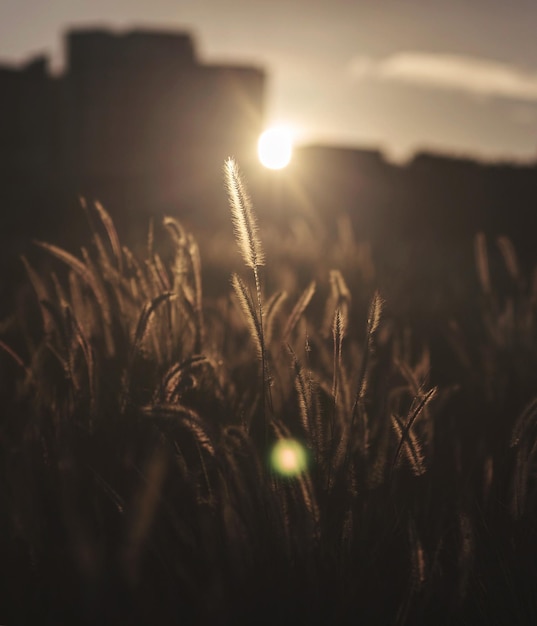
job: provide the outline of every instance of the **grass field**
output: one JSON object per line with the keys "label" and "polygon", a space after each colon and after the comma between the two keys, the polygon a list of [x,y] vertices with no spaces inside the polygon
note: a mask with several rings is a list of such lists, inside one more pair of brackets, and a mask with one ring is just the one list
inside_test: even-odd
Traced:
{"label": "grass field", "polygon": [[365,251],[348,240],[338,267],[316,265],[318,275],[308,275],[299,259],[284,268],[265,256],[263,233],[236,165],[230,160],[224,167],[237,246],[225,253],[243,261],[219,294],[203,297],[201,254],[195,239],[172,216],[151,228],[141,256],[122,246],[108,212],[98,205],[85,207],[92,233],[78,254],[43,242],[24,261],[28,280],[2,329],[0,358],[2,410],[0,426],[0,623],[74,624],[537,624],[537,517],[535,476],[537,447],[537,281],[525,278],[509,240],[476,237],[472,317],[447,317],[435,326],[434,337],[413,326],[375,285],[375,272]]}

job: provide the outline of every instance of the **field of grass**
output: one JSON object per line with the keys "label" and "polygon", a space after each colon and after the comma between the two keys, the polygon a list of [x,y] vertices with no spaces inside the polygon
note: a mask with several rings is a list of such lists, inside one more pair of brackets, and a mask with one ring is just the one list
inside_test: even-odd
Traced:
{"label": "field of grass", "polygon": [[92,234],[78,255],[45,242],[24,262],[28,280],[1,329],[0,508],[0,623],[11,624],[516,624],[537,624],[537,507],[535,475],[537,448],[537,282],[525,278],[509,241],[501,238],[493,245],[477,234],[475,248],[478,293],[473,294],[471,319],[451,317],[436,328],[434,340],[396,313],[397,309],[376,287],[370,260],[349,243],[340,267],[322,267],[316,276],[292,276],[265,257],[262,231],[235,163],[225,165],[231,216],[243,269],[229,277],[223,293],[204,298],[200,252],[194,238],[172,217],[150,229],[143,256],[123,247],[108,213],[99,205],[85,207]]}

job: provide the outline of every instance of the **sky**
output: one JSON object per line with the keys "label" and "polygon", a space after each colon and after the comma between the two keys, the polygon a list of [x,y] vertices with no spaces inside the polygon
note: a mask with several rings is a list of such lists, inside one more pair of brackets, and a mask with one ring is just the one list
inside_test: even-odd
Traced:
{"label": "sky", "polygon": [[268,75],[266,125],[279,120],[296,128],[300,142],[375,148],[382,149],[389,158],[405,159],[420,149],[493,160],[500,159],[530,160],[537,156],[537,2],[533,0],[111,0],[0,0],[0,64],[20,63],[36,53],[49,53],[54,67],[62,67],[63,34],[67,28],[102,25],[121,30],[131,27],[167,28],[192,31],[200,60],[207,62],[236,62],[264,67]]}

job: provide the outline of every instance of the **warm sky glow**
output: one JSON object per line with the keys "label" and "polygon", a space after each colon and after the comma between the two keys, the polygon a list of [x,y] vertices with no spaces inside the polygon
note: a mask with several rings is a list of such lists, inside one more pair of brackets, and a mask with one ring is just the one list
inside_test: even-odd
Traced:
{"label": "warm sky glow", "polygon": [[293,139],[291,130],[284,126],[273,126],[262,133],[258,142],[258,154],[261,164],[270,169],[281,169],[287,166],[290,162],[292,154],[292,147]]}
{"label": "warm sky glow", "polygon": [[34,53],[50,53],[56,66],[62,57],[61,32],[72,26],[82,27],[100,25],[120,29],[143,27],[191,30],[201,61],[223,63],[229,61],[266,67],[268,75],[266,119],[297,120],[304,132],[300,141],[375,147],[403,156],[424,147],[493,158],[504,156],[530,158],[537,154],[537,39],[535,35],[537,8],[536,0],[431,2],[427,0],[385,0],[381,3],[364,0],[278,0],[253,2],[245,0],[135,0],[97,0],[89,1],[57,0],[0,0],[0,61],[19,62]]}

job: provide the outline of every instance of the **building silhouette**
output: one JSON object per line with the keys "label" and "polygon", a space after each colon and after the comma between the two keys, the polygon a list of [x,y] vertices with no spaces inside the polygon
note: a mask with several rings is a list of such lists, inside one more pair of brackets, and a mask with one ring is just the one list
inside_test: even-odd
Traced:
{"label": "building silhouette", "polygon": [[473,239],[477,231],[484,231],[492,242],[500,235],[511,237],[527,268],[537,262],[535,235],[537,224],[537,172],[534,164],[484,163],[453,157],[419,153],[406,165],[389,164],[379,151],[326,146],[304,146],[296,150],[291,166],[281,172],[263,172],[257,162],[256,145],[263,121],[265,74],[261,68],[200,63],[188,33],[132,31],[121,34],[101,29],[70,31],[66,38],[66,68],[60,76],[51,75],[46,57],[37,57],[21,67],[0,67],[0,263],[3,277],[30,238],[43,238],[71,248],[88,241],[84,223],[79,216],[79,196],[100,200],[112,215],[127,245],[144,239],[149,215],[174,214],[198,235],[205,229],[232,239],[222,168],[225,158],[234,155],[245,173],[261,223],[271,220],[282,227],[309,219],[328,246],[336,240],[340,215],[349,216],[357,238],[371,242],[375,263],[405,291],[407,275],[427,294],[438,282],[438,275],[448,276],[457,290],[460,275],[473,271]]}
{"label": "building silhouette", "polygon": [[123,34],[98,29],[70,31],[66,38],[66,68],[60,76],[51,76],[46,57],[35,58],[21,68],[0,67],[0,203],[4,217],[4,227],[32,230],[30,224],[49,223],[57,225],[65,216],[62,207],[70,206],[78,195],[99,199],[119,214],[126,211],[179,211],[195,219],[212,203],[222,201],[222,165],[225,158],[234,154],[246,168],[251,164],[263,117],[265,75],[261,68],[206,64],[198,62],[192,39],[188,34],[133,30]]}

